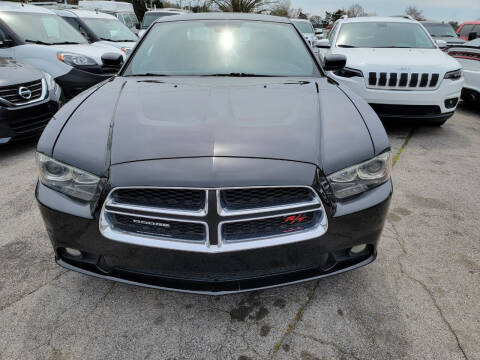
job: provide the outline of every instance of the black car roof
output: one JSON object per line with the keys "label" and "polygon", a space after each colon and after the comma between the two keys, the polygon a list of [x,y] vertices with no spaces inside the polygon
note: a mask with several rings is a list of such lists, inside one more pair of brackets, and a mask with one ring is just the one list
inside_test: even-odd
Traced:
{"label": "black car roof", "polygon": [[163,17],[155,20],[155,23],[160,22],[186,21],[193,20],[241,20],[258,21],[271,22],[282,23],[286,23],[290,24],[291,22],[288,18],[266,15],[241,13],[221,12],[215,13],[194,13],[196,14],[189,13]]}

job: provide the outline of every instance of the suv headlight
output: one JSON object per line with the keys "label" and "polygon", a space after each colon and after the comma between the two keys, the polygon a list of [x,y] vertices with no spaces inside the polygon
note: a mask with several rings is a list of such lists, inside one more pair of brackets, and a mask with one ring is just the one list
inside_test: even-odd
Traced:
{"label": "suv headlight", "polygon": [[462,69],[458,69],[458,70],[451,71],[446,73],[444,77],[444,79],[456,80],[461,79],[463,74]]}
{"label": "suv headlight", "polygon": [[95,201],[100,194],[103,183],[101,178],[87,172],[62,163],[54,159],[37,152],[36,155],[37,163],[39,170],[40,181],[46,186],[70,196],[86,201]]}
{"label": "suv headlight", "polygon": [[336,198],[341,199],[347,198],[360,193],[384,183],[389,179],[392,165],[391,164],[390,152],[388,151],[365,162],[347,168],[327,176],[333,191]]}
{"label": "suv headlight", "polygon": [[57,59],[73,67],[82,66],[86,66],[97,65],[97,62],[93,59],[89,57],[77,54],[71,53],[57,53]]}

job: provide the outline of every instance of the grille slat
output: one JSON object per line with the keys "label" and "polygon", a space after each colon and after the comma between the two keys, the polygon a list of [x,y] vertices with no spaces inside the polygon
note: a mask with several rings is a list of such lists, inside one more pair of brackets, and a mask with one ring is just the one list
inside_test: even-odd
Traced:
{"label": "grille slat", "polygon": [[439,74],[431,74],[430,83],[429,82],[430,74],[426,73],[419,74],[419,73],[404,73],[369,72],[368,85],[370,87],[384,89],[395,89],[402,88],[402,90],[421,90],[431,90],[426,87],[433,88],[437,86],[439,79]]}
{"label": "grille slat", "polygon": [[177,189],[163,189],[141,188],[135,188],[131,189],[118,189],[113,195],[114,200],[117,202],[131,205],[151,207],[155,208],[174,209],[186,211],[199,211],[205,208],[206,200],[206,192],[203,190]]}
{"label": "grille slat", "polygon": [[314,200],[314,195],[309,188],[297,187],[280,187],[276,188],[260,188],[238,189],[233,189],[221,190],[220,195],[220,203],[223,208],[230,210],[242,210],[264,208],[268,208],[278,206],[283,206],[291,204],[309,202]]}
{"label": "grille slat", "polygon": [[[35,81],[3,87],[0,88],[0,97],[8,101],[13,104],[20,104],[36,100],[40,100],[41,98],[43,88],[42,79]],[[31,98],[27,99],[19,95],[19,88],[24,87],[31,91]]]}
{"label": "grille slat", "polygon": [[199,223],[184,222],[161,219],[155,219],[143,217],[137,217],[121,214],[110,213],[109,216],[113,226],[121,230],[151,236],[172,238],[179,240],[187,241],[204,242],[206,238],[206,230],[205,226]]}
{"label": "grille slat", "polygon": [[318,221],[319,212],[311,212],[307,213],[302,213],[291,215],[285,215],[262,219],[227,223],[222,226],[222,237],[226,242],[242,241],[265,237],[283,235],[307,230],[317,225]]}

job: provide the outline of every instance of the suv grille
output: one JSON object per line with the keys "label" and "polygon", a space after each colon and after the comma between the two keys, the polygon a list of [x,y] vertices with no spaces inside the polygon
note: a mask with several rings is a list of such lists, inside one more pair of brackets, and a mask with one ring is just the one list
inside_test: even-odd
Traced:
{"label": "suv grille", "polygon": [[[0,98],[14,105],[21,105],[23,104],[41,100],[45,97],[45,91],[43,82],[41,79],[35,81],[3,87],[0,87]],[[30,97],[27,98],[20,95],[20,89],[25,88],[27,89],[25,91],[30,93]]]}
{"label": "suv grille", "polygon": [[368,84],[369,88],[411,90],[431,90],[437,87],[439,80],[439,73],[409,73],[401,72],[403,73],[370,72],[368,78]]}
{"label": "suv grille", "polygon": [[100,231],[106,238],[137,245],[179,250],[210,253],[252,249],[260,247],[279,245],[316,238],[324,234],[327,226],[327,218],[320,199],[312,188],[304,186],[270,187],[206,189],[168,188],[119,188],[112,190],[105,201],[100,217]]}

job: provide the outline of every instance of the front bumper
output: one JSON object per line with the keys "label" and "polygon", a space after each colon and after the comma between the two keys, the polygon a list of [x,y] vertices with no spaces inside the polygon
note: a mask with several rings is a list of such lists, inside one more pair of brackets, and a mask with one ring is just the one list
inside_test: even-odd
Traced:
{"label": "front bumper", "polygon": [[367,88],[365,78],[359,77],[346,78],[338,76],[332,73],[330,76],[340,83],[347,86],[370,104],[381,104],[390,105],[407,106],[407,109],[412,109],[416,106],[431,106],[439,108],[433,113],[425,113],[421,110],[418,114],[406,113],[400,111],[378,114],[381,117],[415,118],[430,119],[436,119],[449,117],[455,112],[456,106],[448,108],[445,103],[446,100],[451,99],[460,98],[464,80],[454,80],[456,81],[442,79],[437,88],[433,90],[396,90],[398,89],[387,90]]}
{"label": "front bumper", "polygon": [[12,140],[19,140],[32,137],[39,136],[50,120],[59,108],[60,104],[58,99],[53,99],[49,98],[37,103],[29,104],[24,106],[0,107],[0,144],[4,144],[9,142]]}
{"label": "front bumper", "polygon": [[87,89],[113,76],[113,74],[101,74],[102,69],[99,65],[94,67],[89,67],[89,71],[86,71],[75,68],[72,68],[67,74],[57,77],[55,80],[61,88],[66,99],[68,100],[72,98]]}
{"label": "front bumper", "polygon": [[[216,295],[270,288],[316,279],[340,273],[366,265],[375,259],[378,243],[385,220],[392,192],[392,185],[390,181],[345,203],[336,204],[335,210],[328,215],[329,227],[327,233],[318,238],[285,245],[222,253],[203,253],[155,248],[112,241],[102,236],[99,230],[99,208],[90,217],[88,206],[78,204],[71,208],[68,198],[38,183],[36,193],[42,215],[54,249],[57,263],[66,268],[86,274],[120,282],[160,289]],[[367,248],[359,254],[350,254],[350,247],[367,243]],[[82,251],[82,256],[70,256],[64,248],[72,248]]]}

